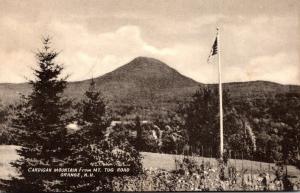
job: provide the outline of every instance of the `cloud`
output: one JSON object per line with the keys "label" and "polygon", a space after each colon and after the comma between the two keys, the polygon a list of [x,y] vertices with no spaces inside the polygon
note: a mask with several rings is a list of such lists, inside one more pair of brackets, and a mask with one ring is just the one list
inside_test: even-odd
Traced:
{"label": "cloud", "polygon": [[89,78],[91,72],[90,68],[93,68],[93,75],[100,75],[108,72],[124,64],[135,57],[142,55],[157,57],[172,56],[176,53],[172,48],[157,48],[142,39],[139,27],[130,25],[119,27],[116,31],[98,34],[89,34],[89,32],[79,27],[74,27],[63,24],[53,24],[53,26],[61,26],[56,28],[55,34],[65,34],[69,37],[59,37],[67,42],[63,46],[65,46],[63,54],[64,59],[64,63],[68,64],[66,70],[73,72],[70,80],[76,80]]}
{"label": "cloud", "polygon": [[298,25],[298,17],[273,17],[259,16],[251,18],[251,19],[241,16],[235,19],[229,16],[223,18],[223,28],[221,40],[224,51],[224,56],[226,60],[230,61],[231,65],[242,65],[241,62],[245,64],[250,60],[254,58],[259,56],[272,55],[282,52],[288,53],[298,51],[300,43],[299,38],[300,37],[297,31]]}
{"label": "cloud", "polygon": [[66,74],[71,74],[70,79],[71,81],[76,80],[82,80],[90,77],[91,75],[96,76],[106,73],[124,64],[135,57],[142,55],[156,57],[173,56],[177,53],[171,48],[157,48],[144,40],[141,35],[141,29],[137,26],[129,25],[120,27],[114,31],[103,33],[91,33],[82,25],[71,23],[64,23],[57,21],[53,21],[46,26],[46,31],[55,38],[53,39],[55,47],[62,49],[62,51],[58,61],[65,64],[66,68]]}
{"label": "cloud", "polygon": [[288,54],[284,53],[279,53],[272,56],[259,56],[254,58],[247,63],[243,66],[231,66],[224,68],[223,73],[223,79],[230,82],[237,81],[246,81],[263,80],[283,83],[284,84],[299,84],[299,75],[300,71],[299,66],[299,58],[297,53]]}
{"label": "cloud", "polygon": [[[122,26],[114,31],[103,33],[92,33],[83,25],[76,23],[69,23],[53,20],[46,24],[40,24],[32,22],[22,22],[22,25],[16,18],[7,18],[3,17],[0,21],[0,28],[2,32],[9,34],[14,34],[13,41],[3,37],[0,39],[1,47],[0,46],[1,73],[6,72],[0,77],[0,82],[22,82],[26,81],[25,77],[33,78],[30,66],[34,66],[35,62],[34,53],[40,46],[40,39],[44,31],[53,38],[53,46],[58,49],[61,53],[56,61],[64,64],[65,68],[65,74],[71,74],[69,81],[82,80],[94,76],[98,76],[108,72],[124,64],[137,56],[143,55],[161,58],[165,56],[173,56],[177,52],[171,48],[158,48],[145,41],[142,37],[140,27],[131,25]],[[18,45],[16,48],[16,42]]]}
{"label": "cloud", "polygon": [[25,52],[21,50],[18,51],[8,53],[2,52],[0,52],[0,59],[1,63],[0,66],[0,82],[23,82],[28,80],[26,79],[31,77],[28,73],[24,73],[24,72],[28,72],[33,66],[34,65],[30,65],[34,59],[34,55],[31,53]]}
{"label": "cloud", "polygon": [[246,72],[249,80],[256,80],[258,79],[263,80],[275,81],[283,83],[288,84],[288,83],[299,84],[299,78],[298,80],[299,70],[299,57],[297,53],[292,53],[288,54],[284,53],[279,53],[273,56],[263,56],[252,59],[246,69]]}
{"label": "cloud", "polygon": [[221,37],[222,59],[225,81],[237,81],[260,80],[266,80],[288,84],[300,84],[299,71],[300,73],[299,54],[299,50],[300,46],[299,35],[297,31],[299,23],[298,18],[289,16],[287,17],[268,17],[259,15],[250,19],[243,16],[238,17],[235,19],[229,16],[222,18],[223,26]]}

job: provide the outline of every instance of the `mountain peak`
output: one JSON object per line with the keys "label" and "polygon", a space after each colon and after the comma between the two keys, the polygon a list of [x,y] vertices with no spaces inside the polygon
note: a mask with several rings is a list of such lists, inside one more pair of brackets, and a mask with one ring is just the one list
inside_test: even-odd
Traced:
{"label": "mountain peak", "polygon": [[162,70],[169,71],[174,70],[166,64],[161,61],[154,58],[139,56],[141,57],[137,57],[122,67],[133,69],[131,68],[137,68],[141,69],[145,68],[145,70],[152,70],[150,69],[157,70]]}
{"label": "mountain peak", "polygon": [[147,57],[138,57],[124,65],[111,72],[106,74],[101,77],[97,78],[96,82],[100,84],[104,82],[111,81],[124,84],[124,87],[128,87],[128,85],[140,85],[138,87],[150,87],[154,89],[173,88],[191,87],[196,86],[200,84],[195,81],[189,78],[184,76],[163,62],[159,60],[153,58]]}
{"label": "mountain peak", "polygon": [[137,63],[159,63],[163,64],[164,63],[154,58],[142,56],[140,56],[135,58],[130,62]]}
{"label": "mountain peak", "polygon": [[112,72],[117,74],[126,76],[130,75],[132,77],[136,77],[155,76],[159,76],[163,77],[172,74],[176,73],[180,74],[178,72],[161,61],[153,58],[147,57],[137,57],[121,67]]}

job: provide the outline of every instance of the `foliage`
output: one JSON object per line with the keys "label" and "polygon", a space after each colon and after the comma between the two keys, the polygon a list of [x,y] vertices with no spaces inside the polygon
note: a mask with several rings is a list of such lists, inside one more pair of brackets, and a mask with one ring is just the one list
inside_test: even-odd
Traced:
{"label": "foliage", "polygon": [[294,164],[299,150],[299,124],[300,96],[299,94],[290,92],[285,94],[278,94],[273,97],[266,98],[265,97],[254,99],[247,98],[243,100],[238,101],[234,104],[238,111],[244,114],[251,122],[257,141],[257,150],[254,156],[255,160],[272,162],[281,160]]}
{"label": "foliage", "polygon": [[17,144],[18,138],[17,140],[16,130],[8,126],[11,125],[11,121],[13,112],[12,111],[13,107],[12,105],[8,106],[5,106],[1,104],[1,100],[0,103],[0,144]]}
{"label": "foliage", "polygon": [[300,94],[296,93],[290,93],[283,95],[276,95],[273,104],[269,110],[269,114],[271,115],[273,120],[274,120],[281,125],[280,129],[280,134],[279,134],[282,138],[281,142],[283,158],[286,163],[290,162],[294,164],[297,158],[297,154],[299,154],[300,144]]}
{"label": "foliage", "polygon": [[[133,168],[133,172],[138,174],[141,170],[142,167],[140,154],[128,140],[127,135],[123,134],[122,131],[115,131],[115,133],[108,133],[107,128],[109,122],[106,113],[106,107],[105,103],[101,97],[100,91],[95,90],[95,83],[92,79],[89,89],[85,93],[85,98],[80,105],[78,116],[81,129],[78,131],[67,135],[68,139],[68,146],[71,147],[71,152],[66,159],[68,161],[63,165],[66,167],[80,167],[84,168],[88,167],[111,166],[130,166]],[[105,175],[92,178],[67,179],[59,184],[58,190],[75,191],[85,192],[90,191],[112,191],[112,176],[108,175]]]}
{"label": "foliage", "polygon": [[[182,115],[185,119],[185,123],[184,128],[186,129],[188,136],[188,141],[190,145],[196,147],[195,149],[200,149],[201,146],[207,147],[211,147],[214,151],[209,153],[214,156],[218,156],[219,144],[219,123],[219,98],[218,91],[216,87],[212,89],[207,87],[199,89],[193,96],[193,100],[187,105],[183,107],[181,111]],[[229,139],[224,141],[225,147],[231,149],[235,148],[235,151],[242,151],[246,152],[246,149],[250,146],[246,143],[241,146],[240,142],[247,138],[243,129],[244,125],[243,123],[245,119],[243,115],[238,114],[236,110],[233,106],[227,91],[223,91],[224,133],[224,139]],[[204,156],[210,156],[209,154]]]}
{"label": "foliage", "polygon": [[160,169],[155,170],[147,169],[143,174],[136,176],[132,176],[124,178],[114,178],[113,183],[114,191],[133,191],[137,192],[146,191],[284,191],[299,190],[300,186],[300,182],[299,180],[291,182],[288,178],[278,179],[273,173],[274,171],[267,173],[264,171],[258,171],[254,174],[250,174],[244,171],[236,171],[234,167],[230,166],[223,171],[228,174],[226,179],[221,179],[224,178],[220,174],[220,168],[214,167],[207,163],[203,163],[200,165],[196,165],[191,161],[181,161],[185,163],[183,164],[184,172],[181,172],[181,167],[174,171],[168,171]]}
{"label": "foliage", "polygon": [[[95,168],[103,166],[129,166],[133,169],[133,173],[137,175],[139,174],[142,168],[141,157],[138,151],[126,140],[122,140],[121,142],[117,142],[112,139],[106,140],[102,139],[97,142],[91,142],[88,137],[82,138],[82,132],[73,133],[67,136],[68,138],[68,142],[72,147],[72,152],[66,159],[67,163],[63,167],[91,168],[95,167]],[[108,174],[101,175],[91,178],[70,178],[66,179],[60,183],[57,190],[72,191],[86,192],[95,191],[112,191],[112,182],[113,176]]]}
{"label": "foliage", "polygon": [[182,151],[184,144],[186,144],[187,134],[183,127],[184,125],[184,120],[177,111],[162,111],[160,115],[156,115],[154,118],[154,125],[158,126],[162,132],[161,140],[162,140],[161,148],[161,152],[168,153],[174,153],[178,154],[183,152]]}
{"label": "foliage", "polygon": [[[296,93],[279,94],[272,97],[258,97],[256,98],[246,97],[239,100],[231,101],[229,93],[224,90],[223,97],[224,127],[224,142],[225,148],[234,153],[233,155],[237,155],[236,158],[253,159],[260,161],[265,161],[272,162],[282,160],[291,163],[295,163],[300,150],[299,140],[300,122],[299,118],[300,104],[300,95]],[[214,151],[213,156],[217,156],[216,152],[219,148],[219,132],[219,107],[217,89],[201,88],[195,94],[192,101],[187,105],[182,107],[180,112],[182,117],[184,117],[184,129],[187,131],[189,144],[195,147],[194,149],[200,149],[200,146],[211,147]]]}

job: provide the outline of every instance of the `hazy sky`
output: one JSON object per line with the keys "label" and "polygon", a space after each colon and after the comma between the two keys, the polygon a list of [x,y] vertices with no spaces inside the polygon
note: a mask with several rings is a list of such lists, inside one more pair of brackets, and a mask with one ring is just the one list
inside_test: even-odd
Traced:
{"label": "hazy sky", "polygon": [[299,25],[300,9],[300,1],[294,0],[173,0],[79,0],[53,0],[49,1],[17,0],[0,0],[0,82],[22,82],[26,81],[25,77],[32,78],[31,68],[37,65],[33,54],[41,45],[41,36],[46,35],[53,37],[53,47],[61,52],[57,60],[66,66],[65,73],[71,74],[69,81],[80,80],[98,76],[113,70],[138,56],[145,56],[157,58],[168,64],[183,74],[203,83],[217,83],[217,64],[207,64],[207,59],[216,34],[215,29],[218,24],[221,29],[221,59],[223,67],[223,78],[225,82],[233,81],[266,80],[287,84],[300,84],[300,62],[299,58],[300,44],[300,29]]}

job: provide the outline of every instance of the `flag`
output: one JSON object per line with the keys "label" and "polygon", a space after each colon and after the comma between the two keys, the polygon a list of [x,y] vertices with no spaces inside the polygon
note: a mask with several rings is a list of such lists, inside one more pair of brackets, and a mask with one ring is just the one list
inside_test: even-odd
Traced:
{"label": "flag", "polygon": [[216,37],[214,42],[209,56],[207,60],[208,63],[213,56],[218,54],[218,37]]}

